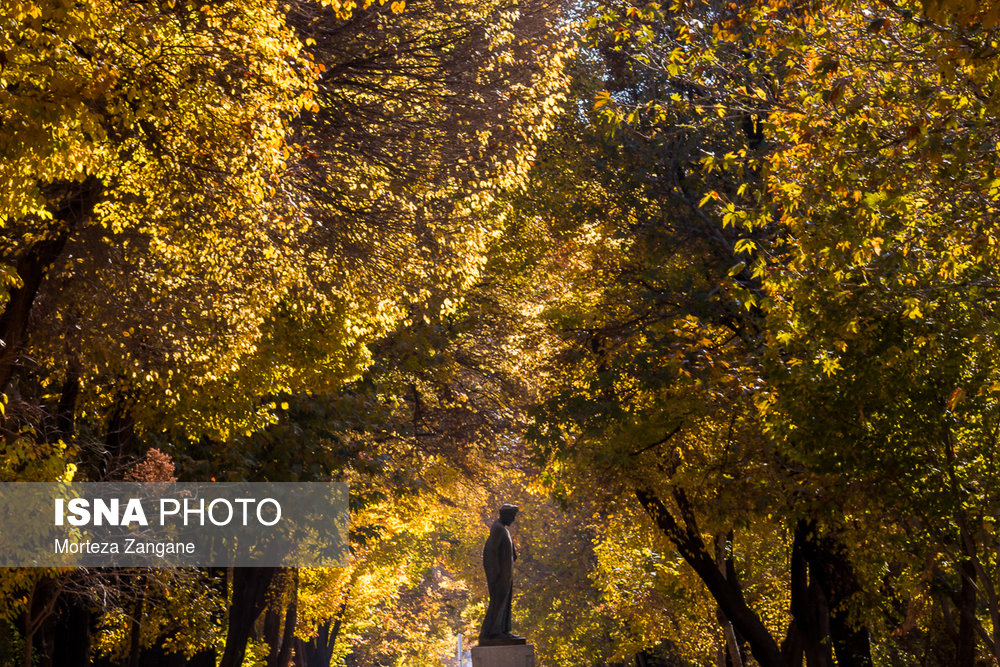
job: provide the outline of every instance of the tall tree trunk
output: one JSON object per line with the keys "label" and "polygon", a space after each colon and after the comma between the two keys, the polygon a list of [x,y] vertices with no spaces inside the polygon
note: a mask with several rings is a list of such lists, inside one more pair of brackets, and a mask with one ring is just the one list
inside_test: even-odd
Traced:
{"label": "tall tree trunk", "polygon": [[55,413],[55,439],[60,439],[66,441],[71,438],[75,430],[75,417],[77,401],[81,390],[80,379],[81,370],[79,361],[74,358],[68,364],[65,378]]}
{"label": "tall tree trunk", "polygon": [[804,656],[806,637],[809,629],[806,617],[807,612],[808,578],[807,563],[802,553],[802,542],[805,538],[803,527],[804,522],[800,520],[797,525],[794,533],[791,558],[790,575],[790,611],[792,619],[786,631],[786,635],[781,647],[783,657],[786,664],[800,667]]}
{"label": "tall tree trunk", "polygon": [[[975,623],[977,634],[981,635],[985,644],[989,647],[996,663],[1000,665],[1000,597],[993,579],[983,566],[978,554],[979,550],[964,515],[959,517],[960,534],[966,559],[975,575],[974,588],[976,594],[984,598],[990,617],[992,628],[992,635],[988,634],[975,617],[971,618]],[[981,516],[978,521],[980,531],[983,530]]]}
{"label": "tall tree trunk", "polygon": [[[970,528],[970,516],[962,507],[968,500],[969,493],[963,485],[956,469],[956,452],[957,440],[950,424],[943,443],[951,490],[958,503],[956,519],[959,529],[959,537],[964,558],[958,564],[961,587],[956,603],[959,613],[959,626],[956,638],[956,664],[960,667],[972,666],[975,662],[976,635],[981,633],[984,641],[992,650],[993,656],[1000,663],[1000,630],[997,625],[1000,620],[1000,601],[991,576],[986,573],[978,556],[978,551],[973,532]],[[976,615],[977,596],[980,589],[984,594],[986,605],[989,610],[993,628],[992,636],[986,633]]]}
{"label": "tall tree trunk", "polygon": [[959,565],[961,576],[961,587],[957,602],[959,614],[959,625],[956,644],[956,667],[975,667],[975,661],[977,638],[976,629],[977,625],[976,612],[977,596],[976,571],[971,559],[964,559]]}
{"label": "tall tree trunk", "polygon": [[635,492],[640,503],[662,532],[674,545],[685,560],[694,570],[702,580],[735,629],[749,644],[752,655],[762,667],[786,667],[777,643],[759,617],[746,602],[737,581],[729,581],[718,568],[713,557],[708,551],[698,530],[692,508],[682,491],[675,489],[673,494],[682,518],[683,526],[676,520],[657,495],[648,490],[640,489]]}
{"label": "tall tree trunk", "polygon": [[299,642],[297,653],[301,656],[301,663],[306,667],[330,667],[335,639],[331,641],[331,636],[335,637],[335,633],[331,632],[332,621],[327,621],[318,628],[317,636],[306,642]]}
{"label": "tall tree trunk", "polygon": [[302,662],[305,667],[330,667],[333,651],[341,628],[348,604],[348,599],[341,604],[335,619],[329,620],[319,627],[317,636],[308,642],[300,642],[300,652],[303,658]]}
{"label": "tall tree trunk", "polygon": [[[830,644],[827,640],[829,636],[829,609],[826,597],[814,577],[810,582],[808,561],[806,555],[809,540],[813,530],[813,523],[801,519],[796,526],[793,541],[791,561],[792,578],[791,587],[791,609],[794,629],[798,635],[796,648],[785,646],[786,657],[790,665],[799,665],[804,656],[808,667],[833,667],[833,657]],[[792,651],[798,652],[793,657]]]}
{"label": "tall tree trunk", "polygon": [[144,611],[145,594],[142,584],[142,578],[140,575],[139,580],[139,589],[133,612],[133,616],[130,620],[130,647],[128,657],[126,663],[126,667],[139,667],[139,663],[141,648],[141,635],[142,619]]}
{"label": "tall tree trunk", "polygon": [[[817,584],[823,596],[819,598],[829,609],[829,631],[838,667],[871,667],[870,636],[867,628],[853,623],[849,616],[848,604],[853,596],[860,592],[861,587],[842,545],[831,537],[817,537],[814,525],[810,527],[805,546],[805,555],[808,562],[812,583]],[[825,613],[820,618],[824,620]]]}
{"label": "tall tree trunk", "polygon": [[[188,667],[196,663],[187,660],[182,652],[167,652],[163,646],[155,644],[142,652],[138,664],[142,667]],[[210,663],[201,663],[200,667],[214,667],[214,661]]]}
{"label": "tall tree trunk", "polygon": [[135,432],[135,422],[131,414],[128,397],[118,393],[108,419],[107,431],[105,435],[105,445],[100,461],[96,462],[99,478],[103,480],[112,479],[120,479],[123,473],[121,469],[124,456],[133,449],[136,441]]}
{"label": "tall tree trunk", "polygon": [[185,667],[216,667],[217,662],[216,658],[217,654],[215,648],[202,651],[194,655],[191,659],[186,662]]}
{"label": "tall tree trunk", "polygon": [[30,313],[39,289],[48,269],[61,254],[70,236],[70,230],[67,228],[55,238],[40,242],[31,247],[16,263],[15,268],[21,280],[20,286],[9,289],[10,297],[0,317],[0,339],[4,344],[0,352],[0,389],[7,385],[14,373],[15,364],[26,336]]}
{"label": "tall tree trunk", "polygon": [[[263,632],[262,640],[268,645],[268,655],[266,661],[267,667],[274,667],[277,662],[277,657],[280,650],[280,645],[282,634],[282,612],[280,599],[272,599],[268,604],[264,613]],[[272,598],[277,597],[272,594]]]}
{"label": "tall tree trunk", "polygon": [[241,667],[245,656],[247,642],[250,638],[254,623],[265,607],[269,587],[278,568],[272,567],[233,567],[233,584],[232,601],[230,606],[225,649],[218,667]]}
{"label": "tall tree trunk", "polygon": [[32,667],[35,656],[36,648],[41,647],[41,655],[39,661],[42,665],[51,660],[48,642],[44,636],[48,623],[54,611],[60,595],[62,586],[61,580],[44,577],[34,584],[28,598],[27,607],[24,617],[24,635],[25,647],[23,659],[23,667]]}
{"label": "tall tree trunk", "polygon": [[[209,575],[209,585],[216,593],[224,599],[228,598],[228,572],[227,568],[221,567],[211,567],[206,569]],[[190,658],[186,663],[186,667],[216,667],[218,660],[217,650],[213,647],[199,652]],[[222,619],[216,619],[221,623]]]}
{"label": "tall tree trunk", "polygon": [[[725,647],[720,667],[743,667],[743,658],[740,651],[739,642],[732,624],[726,616],[721,607],[717,607],[717,619],[722,627],[725,640]],[[731,558],[728,554],[732,538],[732,531],[728,535],[721,533],[715,538],[715,552],[716,564],[720,571],[727,580],[735,583],[735,569]]]}
{"label": "tall tree trunk", "polygon": [[293,568],[291,578],[291,599],[285,615],[284,630],[281,640],[281,648],[274,665],[269,665],[269,667],[287,667],[290,665],[292,656],[292,648],[294,644],[294,632],[297,621],[297,601],[298,579],[298,570]]}
{"label": "tall tree trunk", "polygon": [[51,266],[61,255],[69,239],[87,217],[91,216],[99,197],[101,186],[97,178],[89,178],[81,183],[61,183],[48,187],[54,191],[59,190],[58,203],[53,209],[53,219],[60,225],[59,230],[54,236],[31,246],[14,264],[21,281],[20,285],[9,290],[9,298],[0,317],[0,341],[4,342],[0,354],[0,391],[4,388],[13,377],[17,360],[26,337],[31,310],[41,285]]}
{"label": "tall tree trunk", "polygon": [[64,598],[52,620],[54,638],[52,656],[52,662],[59,667],[89,667],[92,663],[90,653],[92,615],[87,601],[76,596]]}

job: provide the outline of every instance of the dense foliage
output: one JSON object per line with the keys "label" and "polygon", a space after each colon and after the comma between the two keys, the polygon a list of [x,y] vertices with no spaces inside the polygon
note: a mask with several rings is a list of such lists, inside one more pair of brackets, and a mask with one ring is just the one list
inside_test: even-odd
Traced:
{"label": "dense foliage", "polygon": [[516,628],[530,635],[543,665],[986,665],[1000,662],[998,278],[1000,171],[1000,5],[919,0],[595,2],[479,0],[385,2],[52,0],[7,3],[0,12],[0,352],[1,480],[338,480],[351,484],[351,557],[347,567],[326,569],[10,570],[0,573],[1,659],[26,665],[419,665],[444,663],[459,633],[475,637],[486,596],[478,559],[487,519],[500,502],[519,502]]}

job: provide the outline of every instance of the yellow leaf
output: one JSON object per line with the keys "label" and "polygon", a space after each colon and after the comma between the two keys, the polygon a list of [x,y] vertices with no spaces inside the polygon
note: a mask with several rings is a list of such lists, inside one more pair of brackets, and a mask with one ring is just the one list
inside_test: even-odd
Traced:
{"label": "yellow leaf", "polygon": [[965,391],[961,388],[956,388],[949,397],[948,401],[948,405],[949,409],[954,409],[957,404],[966,396]]}

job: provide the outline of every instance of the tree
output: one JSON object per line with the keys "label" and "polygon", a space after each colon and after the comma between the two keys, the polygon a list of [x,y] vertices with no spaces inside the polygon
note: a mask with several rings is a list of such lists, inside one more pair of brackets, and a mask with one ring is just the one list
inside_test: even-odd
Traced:
{"label": "tree", "polygon": [[[247,2],[236,0],[222,4],[93,2],[76,5],[17,3],[2,19],[18,27],[1,37],[5,122],[0,139],[5,147],[2,254],[7,295],[0,318],[0,381],[6,394],[5,465],[12,477],[72,475],[89,480],[118,478],[150,446],[173,454],[182,477],[237,475],[287,477],[291,471],[251,459],[290,429],[287,405],[347,406],[335,396],[373,361],[370,348],[391,332],[451,311],[481,270],[487,248],[503,224],[505,205],[497,195],[521,184],[563,89],[562,64],[571,47],[560,21],[560,3],[478,2],[374,5]],[[251,573],[237,573],[228,617],[246,616],[228,639],[226,660],[238,660],[258,615],[266,608],[267,581],[243,604]],[[298,478],[328,478],[353,465],[365,469],[363,454],[318,436]],[[167,659],[152,628],[149,661]],[[368,408],[357,402],[348,423]],[[210,466],[237,461],[230,470]]]}
{"label": "tree", "polygon": [[[638,502],[698,574],[737,633],[761,664],[831,664],[870,663],[870,631],[880,651],[909,651],[889,637],[901,626],[912,632],[917,608],[904,598],[937,595],[946,619],[957,606],[956,661],[970,665],[977,651],[992,650],[985,617],[992,616],[993,596],[976,539],[992,539],[990,521],[964,504],[990,474],[992,325],[982,319],[979,303],[991,297],[991,168],[980,151],[994,143],[988,98],[974,92],[994,71],[988,31],[921,19],[918,7],[744,5],[641,6],[618,2],[599,9],[591,23],[606,70],[607,91],[596,94],[594,105],[617,134],[596,158],[584,157],[617,197],[624,225],[599,227],[600,216],[576,210],[577,218],[627,249],[606,276],[593,266],[585,293],[566,300],[559,323],[572,344],[562,363],[571,361],[539,424],[539,435],[572,485],[636,489]],[[719,569],[709,545],[730,528],[765,524],[773,516],[784,526],[791,571],[788,633],[747,602],[736,578]],[[905,571],[913,560],[934,575]],[[754,573],[767,563],[739,563]]]}

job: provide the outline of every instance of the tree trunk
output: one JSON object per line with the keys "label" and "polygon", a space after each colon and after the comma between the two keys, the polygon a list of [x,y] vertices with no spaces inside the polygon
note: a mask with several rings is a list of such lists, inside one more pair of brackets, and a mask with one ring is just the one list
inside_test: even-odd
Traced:
{"label": "tree trunk", "polygon": [[217,654],[215,649],[209,649],[196,654],[186,663],[185,667],[216,667],[217,662],[216,657]]}
{"label": "tree trunk", "polygon": [[341,605],[334,620],[328,621],[319,627],[317,636],[308,642],[300,642],[299,646],[303,667],[330,667],[332,656],[347,607],[349,601],[345,600]]}
{"label": "tree trunk", "polygon": [[225,649],[218,667],[241,667],[245,656],[247,642],[250,638],[254,623],[264,609],[270,584],[278,568],[272,567],[233,567],[233,585],[232,602],[230,606]]}
{"label": "tree trunk", "polygon": [[792,619],[786,631],[786,635],[781,647],[783,657],[786,664],[800,667],[804,656],[805,649],[806,635],[809,629],[806,618],[808,589],[808,579],[807,564],[802,553],[802,542],[804,538],[802,527],[804,522],[800,521],[797,526],[794,534],[791,558],[790,577],[790,611]]}
{"label": "tree trunk", "polygon": [[121,479],[122,473],[122,461],[126,454],[134,448],[136,439],[135,434],[135,423],[126,397],[119,393],[115,397],[115,402],[108,419],[104,451],[101,455],[101,460],[96,462],[100,480]]}
{"label": "tree trunk", "polygon": [[4,388],[13,377],[18,357],[26,336],[31,310],[40,287],[49,269],[62,253],[69,239],[87,217],[91,216],[98,199],[101,188],[98,179],[89,178],[82,183],[68,183],[51,186],[52,190],[60,186],[68,190],[59,197],[59,204],[53,211],[53,219],[61,224],[59,232],[53,237],[37,243],[16,261],[15,268],[21,281],[20,285],[9,290],[10,297],[0,315],[0,340],[4,344],[0,352],[0,391]]}
{"label": "tree trunk", "polygon": [[68,441],[75,431],[75,415],[77,402],[80,392],[80,364],[76,359],[72,359],[68,365],[64,382],[55,413],[55,439],[59,440]]}
{"label": "tree trunk", "polygon": [[[720,667],[743,667],[743,658],[740,651],[739,642],[732,624],[726,616],[721,607],[717,607],[717,619],[722,627],[725,641],[725,646]],[[732,583],[736,583],[735,572],[732,559],[728,554],[732,538],[732,531],[728,535],[720,533],[715,539],[715,554],[716,564],[723,576]]]}
{"label": "tree trunk", "polygon": [[264,613],[263,632],[263,640],[268,646],[268,655],[266,661],[267,667],[274,667],[277,663],[277,657],[280,650],[280,645],[282,633],[282,627],[281,600],[272,600],[268,605]]}
{"label": "tree trunk", "polygon": [[809,565],[810,576],[822,595],[817,597],[828,608],[829,630],[838,667],[871,667],[870,636],[867,627],[854,625],[849,617],[847,606],[851,598],[862,589],[848,560],[843,546],[830,537],[817,537],[814,526],[810,524],[804,547],[804,553]]}
{"label": "tree trunk", "polygon": [[[335,633],[331,633],[332,622],[328,621],[319,627],[317,636],[306,642],[299,642],[299,651],[304,667],[330,667],[335,637]],[[332,634],[334,639],[330,639]]]}
{"label": "tree trunk", "polygon": [[60,667],[89,667],[92,663],[90,654],[91,632],[91,615],[89,604],[79,597],[73,596],[65,599],[53,618],[53,638],[52,663]]}
{"label": "tree trunk", "polygon": [[[155,644],[146,650],[142,651],[138,664],[142,667],[188,667],[194,664],[194,661],[187,661],[183,652],[166,652],[163,646]],[[204,662],[198,667],[209,667]],[[214,660],[210,665],[214,667]]]}
{"label": "tree trunk", "polygon": [[737,632],[748,642],[752,655],[762,667],[787,667],[776,642],[758,616],[748,605],[737,582],[729,580],[720,572],[699,533],[691,507],[682,491],[675,489],[673,494],[680,510],[684,526],[680,525],[660,499],[649,490],[636,490],[636,496],[640,503],[666,537],[671,540],[682,556],[702,580]]}
{"label": "tree trunk", "polygon": [[[224,567],[208,567],[207,571],[209,575],[209,586],[220,596],[225,600],[228,596],[228,570]],[[216,667],[218,662],[217,650],[214,648],[208,648],[192,656],[186,663],[186,667]],[[222,619],[217,619],[221,623]]]}
{"label": "tree trunk", "polygon": [[127,667],[139,667],[139,663],[141,648],[141,628],[142,618],[144,611],[144,603],[145,595],[142,589],[142,582],[140,576],[139,585],[140,588],[134,609],[133,616],[130,620],[130,647],[127,661],[126,662]]}
{"label": "tree trunk", "polygon": [[27,609],[24,615],[24,636],[25,646],[23,663],[24,667],[32,667],[37,646],[40,645],[42,650],[38,662],[43,665],[51,662],[50,641],[45,637],[46,631],[50,629],[49,621],[58,601],[62,586],[60,581],[47,577],[43,577],[34,584],[28,598]]}
{"label": "tree trunk", "polygon": [[277,656],[277,662],[269,667],[287,667],[290,665],[292,656],[292,649],[294,642],[294,632],[297,621],[297,605],[298,571],[293,569],[291,580],[291,599],[285,615],[284,631],[281,640],[281,649]]}
{"label": "tree trunk", "polygon": [[[973,587],[974,594],[984,598],[990,617],[992,628],[992,635],[986,633],[973,612],[972,620],[976,633],[981,636],[985,644],[989,647],[995,663],[1000,664],[1000,600],[993,579],[983,566],[978,556],[979,551],[976,543],[969,528],[967,518],[961,513],[959,517],[960,537],[967,562],[975,576],[970,583]],[[983,531],[981,516],[978,521],[979,531]],[[962,570],[965,565],[960,565],[960,575]]]}
{"label": "tree trunk", "polygon": [[[804,656],[808,667],[833,667],[833,657],[828,640],[829,635],[829,608],[826,597],[817,582],[814,575],[810,582],[808,561],[806,557],[809,540],[813,530],[811,522],[800,520],[796,526],[793,542],[791,562],[792,577],[791,590],[791,608],[794,629],[798,636],[798,646],[794,649],[790,646],[786,646],[786,657],[790,664],[799,665]],[[792,650],[797,650],[798,656],[791,655]]]}
{"label": "tree trunk", "polygon": [[976,571],[971,559],[966,559],[960,562],[959,568],[961,575],[961,588],[957,602],[959,614],[959,626],[956,644],[956,667],[975,667],[975,661],[977,638],[976,625],[977,627],[976,610],[977,598]]}

